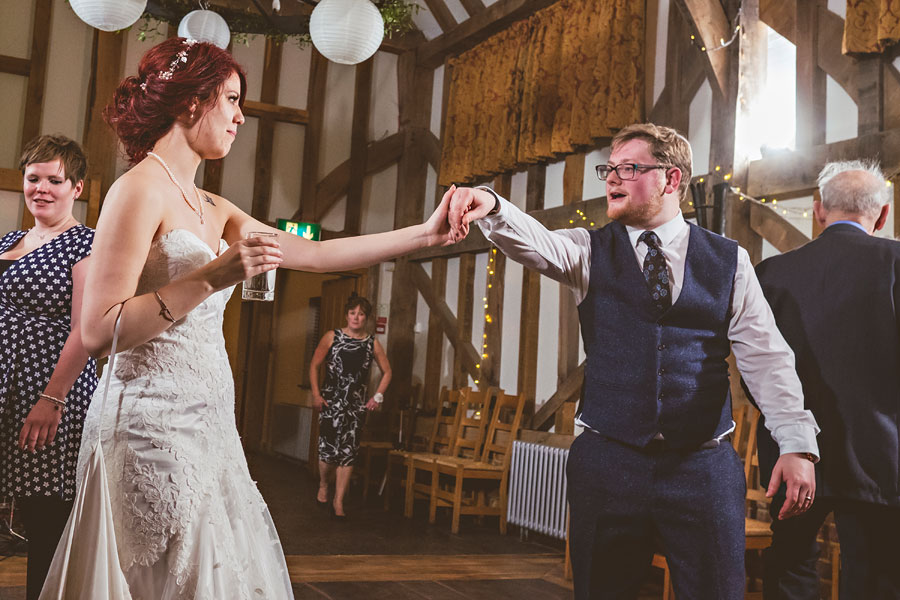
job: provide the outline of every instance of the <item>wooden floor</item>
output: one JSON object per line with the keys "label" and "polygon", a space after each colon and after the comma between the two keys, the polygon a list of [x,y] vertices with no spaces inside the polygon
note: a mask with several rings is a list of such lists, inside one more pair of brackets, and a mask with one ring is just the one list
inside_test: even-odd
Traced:
{"label": "wooden floor", "polygon": [[[348,506],[349,522],[336,522],[315,505],[316,482],[300,466],[281,460],[260,456],[250,456],[251,471],[270,508],[284,548],[296,598],[322,600],[366,599],[417,600],[532,600],[572,600],[571,583],[563,578],[563,547],[560,541],[545,539],[524,540],[511,526],[512,535],[499,536],[496,519],[485,519],[480,523],[471,517],[462,519],[460,535],[450,535],[449,514],[439,512],[437,525],[429,525],[426,518],[427,506],[417,504],[414,519],[406,519],[397,511],[383,512],[377,494],[364,506],[357,488]],[[25,557],[21,556],[0,557],[0,600],[24,600]],[[650,582],[640,600],[661,598],[660,585]]]}

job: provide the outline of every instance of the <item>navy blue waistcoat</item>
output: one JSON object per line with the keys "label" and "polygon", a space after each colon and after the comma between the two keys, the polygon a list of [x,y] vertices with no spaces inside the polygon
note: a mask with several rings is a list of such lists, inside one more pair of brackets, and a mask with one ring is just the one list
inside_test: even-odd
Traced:
{"label": "navy blue waistcoat", "polygon": [[591,267],[588,293],[578,308],[587,359],[581,418],[591,428],[608,437],[642,448],[660,432],[672,447],[694,447],[726,432],[732,425],[727,358],[731,350],[727,335],[737,258],[737,243],[691,224],[683,286],[675,304],[660,316],[655,310],[625,227],[614,221],[601,229],[591,231]]}

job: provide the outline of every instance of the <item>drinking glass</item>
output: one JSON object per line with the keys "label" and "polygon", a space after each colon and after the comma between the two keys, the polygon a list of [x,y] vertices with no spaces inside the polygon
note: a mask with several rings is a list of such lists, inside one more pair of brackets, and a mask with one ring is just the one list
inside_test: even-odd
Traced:
{"label": "drinking glass", "polygon": [[[275,289],[276,269],[258,274],[243,282],[242,289],[242,300],[265,301],[273,301]],[[247,239],[260,237],[276,239],[278,234],[267,232],[249,232],[246,236]]]}

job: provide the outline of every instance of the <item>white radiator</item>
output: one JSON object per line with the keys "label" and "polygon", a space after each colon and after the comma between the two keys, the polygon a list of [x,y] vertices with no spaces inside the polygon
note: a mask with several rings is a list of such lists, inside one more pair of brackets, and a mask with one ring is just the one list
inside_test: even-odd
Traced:
{"label": "white radiator", "polygon": [[565,449],[527,442],[514,441],[511,461],[508,500],[508,522],[539,533],[565,540],[566,534],[567,499],[565,467],[569,451]]}

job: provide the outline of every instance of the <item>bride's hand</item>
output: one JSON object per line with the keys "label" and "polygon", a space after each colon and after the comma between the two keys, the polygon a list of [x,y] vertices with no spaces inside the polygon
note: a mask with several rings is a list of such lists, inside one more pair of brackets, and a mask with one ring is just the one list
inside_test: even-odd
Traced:
{"label": "bride's hand", "polygon": [[276,239],[265,237],[257,237],[238,241],[233,244],[220,256],[209,263],[207,279],[212,287],[216,290],[224,289],[259,274],[276,269],[283,262],[283,254]]}

